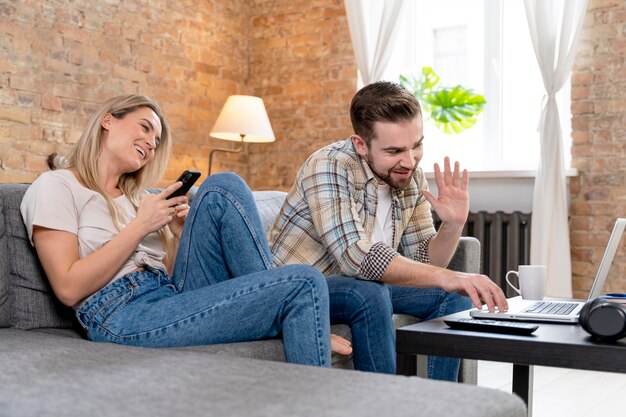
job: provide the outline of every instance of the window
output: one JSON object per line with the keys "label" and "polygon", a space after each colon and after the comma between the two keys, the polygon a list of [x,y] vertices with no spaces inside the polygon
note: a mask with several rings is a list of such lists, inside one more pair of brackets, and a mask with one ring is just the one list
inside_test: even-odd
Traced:
{"label": "window", "polygon": [[[406,2],[398,24],[398,33],[393,52],[383,78],[397,83],[400,74],[417,74],[423,66],[431,66],[440,75],[442,84],[453,86],[460,84],[486,96],[487,103],[476,125],[462,134],[448,135],[436,129],[432,123],[425,119],[425,154],[422,165],[426,171],[431,171],[434,162],[442,162],[445,155],[461,162],[464,167],[474,171],[487,171],[536,170],[540,153],[538,125],[544,88],[530,37],[522,0],[416,0]],[[569,80],[557,96],[562,123],[566,167],[570,166],[571,127],[570,86]],[[381,2],[367,2],[369,6],[369,23],[375,22]],[[374,39],[375,34],[368,34],[368,39]]]}

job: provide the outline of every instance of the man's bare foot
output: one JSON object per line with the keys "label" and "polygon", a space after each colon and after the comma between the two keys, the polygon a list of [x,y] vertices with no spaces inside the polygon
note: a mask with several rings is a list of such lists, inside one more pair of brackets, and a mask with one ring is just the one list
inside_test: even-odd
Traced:
{"label": "man's bare foot", "polygon": [[335,334],[331,334],[331,351],[337,353],[341,355],[348,355],[352,353],[352,347],[350,342],[344,338]]}

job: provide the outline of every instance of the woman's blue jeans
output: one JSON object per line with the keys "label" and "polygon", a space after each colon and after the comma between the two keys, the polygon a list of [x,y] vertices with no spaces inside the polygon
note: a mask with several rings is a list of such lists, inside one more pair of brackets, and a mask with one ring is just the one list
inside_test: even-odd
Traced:
{"label": "woman's blue jeans", "polygon": [[[354,364],[357,370],[396,374],[395,330],[392,318],[393,313],[408,314],[427,320],[468,309],[472,306],[469,299],[456,293],[449,293],[437,288],[416,288],[402,287],[342,276],[327,276],[330,300],[330,318],[332,324],[346,323],[351,327]],[[460,359],[453,358],[429,356],[427,370],[428,378],[442,380],[457,381]]]}
{"label": "woman's blue jeans", "polygon": [[293,265],[273,269],[271,254],[251,192],[245,183],[235,174],[224,173],[210,176],[200,187],[194,199],[182,234],[172,278],[161,271],[148,268],[130,273],[108,285],[89,298],[77,311],[77,317],[91,340],[149,347],[166,347],[240,342],[282,336],[287,362],[330,367],[330,328],[327,284],[322,274],[310,266]]}

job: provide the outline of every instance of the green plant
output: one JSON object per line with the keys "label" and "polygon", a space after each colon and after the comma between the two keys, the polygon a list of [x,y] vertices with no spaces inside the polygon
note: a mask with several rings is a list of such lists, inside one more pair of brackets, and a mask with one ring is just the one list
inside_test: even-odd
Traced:
{"label": "green plant", "polygon": [[448,134],[459,133],[471,128],[477,122],[477,116],[481,113],[486,102],[485,97],[459,85],[452,87],[439,86],[440,78],[431,67],[423,67],[420,76],[410,75],[400,75],[400,83],[415,95],[422,106],[423,113],[431,118],[438,129]]}

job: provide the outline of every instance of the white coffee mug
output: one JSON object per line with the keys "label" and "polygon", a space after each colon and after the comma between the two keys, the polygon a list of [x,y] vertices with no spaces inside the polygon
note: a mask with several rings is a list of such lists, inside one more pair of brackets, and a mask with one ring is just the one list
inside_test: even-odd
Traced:
{"label": "white coffee mug", "polygon": [[[534,300],[541,300],[544,298],[547,278],[546,266],[542,265],[520,265],[517,271],[513,270],[508,272],[505,277],[507,282],[517,293],[521,295],[523,299]],[[510,282],[509,277],[512,273],[518,277],[519,288],[516,287]]]}

